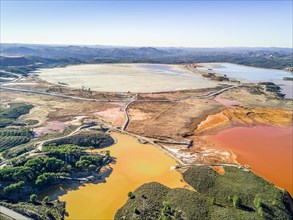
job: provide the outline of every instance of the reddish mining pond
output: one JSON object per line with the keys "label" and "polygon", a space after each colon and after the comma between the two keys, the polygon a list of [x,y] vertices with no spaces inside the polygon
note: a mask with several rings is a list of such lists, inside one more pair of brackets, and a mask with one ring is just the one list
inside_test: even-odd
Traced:
{"label": "reddish mining pond", "polygon": [[262,126],[258,126],[253,128],[239,127],[233,128],[218,132],[217,134],[209,137],[209,140],[216,144],[217,146],[231,149],[237,155],[237,161],[241,164],[247,164],[251,166],[253,172],[259,175],[278,186],[287,190],[293,196],[293,180],[292,176],[293,170],[292,166],[293,148],[293,127],[287,128],[282,128]]}

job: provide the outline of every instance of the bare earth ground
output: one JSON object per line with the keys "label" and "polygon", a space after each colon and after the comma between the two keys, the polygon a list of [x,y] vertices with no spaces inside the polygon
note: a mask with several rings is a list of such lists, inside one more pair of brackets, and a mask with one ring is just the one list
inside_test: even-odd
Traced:
{"label": "bare earth ground", "polygon": [[[230,152],[217,148],[207,141],[207,136],[225,128],[235,126],[250,126],[259,124],[279,126],[292,126],[292,100],[277,99],[272,93],[260,94],[254,93],[251,84],[228,90],[215,97],[204,97],[209,93],[220,90],[221,86],[217,88],[153,93],[141,93],[138,97],[139,102],[133,102],[129,107],[130,122],[127,128],[128,132],[155,139],[182,141],[191,140],[194,144],[189,148],[181,145],[163,144],[174,155],[187,163],[224,161],[236,162],[235,156]],[[34,119],[40,122],[32,127],[40,136],[47,133],[62,132],[69,127],[79,125],[85,122],[102,120],[114,126],[121,127],[125,120],[124,108],[134,94],[128,93],[117,93],[86,91],[79,89],[73,89],[60,85],[54,85],[34,77],[32,78],[25,78],[13,84],[7,86],[15,88],[29,89],[35,91],[42,91],[70,95],[80,97],[108,100],[112,99],[124,101],[114,103],[85,101],[52,97],[44,95],[1,90],[1,105],[23,102],[35,105],[31,112],[20,119],[22,120]],[[175,100],[172,102],[151,102],[146,100]]]}
{"label": "bare earth ground", "polygon": [[205,118],[206,115],[215,113],[219,111],[224,108],[220,104],[212,100],[198,99],[186,100],[178,102],[164,103],[163,102],[159,103],[150,102],[138,103],[131,105],[129,112],[131,121],[127,130],[131,132],[139,134],[143,136],[151,137],[155,137],[160,139],[169,138],[177,140],[182,140],[184,136],[190,135],[195,130],[198,123]]}
{"label": "bare earth ground", "polygon": [[[179,139],[194,132],[199,133],[204,130],[208,130],[215,127],[225,127],[237,124],[247,125],[264,124],[271,125],[290,126],[292,122],[292,101],[278,100],[263,94],[259,95],[252,94],[245,88],[237,88],[225,92],[219,95],[215,98],[193,98],[175,102],[142,102],[137,102],[131,105],[129,111],[131,120],[128,131],[150,137]],[[162,99],[166,97],[165,94],[156,94],[156,99]],[[192,94],[196,96],[196,91]],[[219,98],[221,98],[221,102],[218,102]]]}
{"label": "bare earth ground", "polygon": [[122,100],[131,96],[131,93],[119,93],[107,92],[103,92],[88,90],[88,88],[82,89],[73,89],[66,85],[54,84],[48,82],[36,77],[26,77],[28,78],[23,78],[18,81],[14,83],[9,83],[3,84],[4,86],[16,88],[25,89],[42,92],[57,93],[67,95],[75,96],[84,98],[103,99],[107,100],[109,99]]}
{"label": "bare earth ground", "polygon": [[[253,94],[250,87],[242,87],[227,91],[213,98],[194,98],[172,103],[158,103],[154,102],[142,103],[136,103],[130,106],[129,112],[131,121],[127,130],[134,133],[144,136],[162,139],[171,139],[180,141],[188,139],[193,141],[193,146],[189,148],[183,146],[165,145],[170,151],[183,161],[187,163],[198,162],[231,162],[236,163],[236,156],[230,151],[219,149],[207,140],[208,135],[229,127],[238,126],[270,125],[283,127],[292,126],[292,101],[277,99],[270,94]],[[166,95],[155,94],[157,100]],[[197,96],[196,90],[192,96]]]}
{"label": "bare earth ground", "polygon": [[67,99],[55,97],[52,97],[44,95],[5,91],[1,91],[1,103],[25,103],[34,105],[34,109],[31,109],[30,113],[22,117],[21,120],[26,120],[31,119],[36,120],[40,123],[34,125],[34,129],[37,133],[41,134],[45,134],[49,132],[57,131],[62,132],[67,127],[71,125],[78,125],[84,120],[89,119],[93,120],[105,119],[107,122],[122,126],[121,125],[124,119],[124,114],[121,108],[121,103],[114,104],[110,103],[105,103],[86,101],[76,101],[71,99]]}
{"label": "bare earth ground", "polygon": [[[238,163],[236,155],[228,149],[220,149],[208,140],[209,135],[226,128],[237,126],[270,125],[283,127],[292,126],[293,101],[278,99],[272,93],[256,94],[253,89],[253,85],[249,85],[231,89],[213,97],[207,97],[208,94],[221,90],[225,85],[219,84],[218,88],[152,93],[140,93],[137,97],[138,102],[134,101],[128,108],[130,121],[126,131],[135,134],[150,138],[147,140],[161,140],[185,142],[190,140],[192,145],[188,147],[184,145],[177,145],[173,143],[160,143],[167,151],[186,164],[195,163],[213,163],[217,162],[232,163]],[[119,93],[101,92],[78,89],[72,89],[63,85],[52,84],[35,77],[30,78],[24,78],[14,83],[8,83],[7,87],[26,89],[37,91],[68,95],[85,98],[104,100],[119,100],[119,102],[99,102],[78,100],[14,91],[0,90],[0,105],[6,107],[13,103],[26,103],[34,106],[28,114],[21,117],[20,121],[37,120],[37,124],[31,126],[40,138],[39,140],[46,140],[51,137],[63,136],[70,131],[74,130],[80,125],[95,121],[110,124],[116,127],[121,127],[125,121],[125,107],[136,94],[130,93]],[[221,174],[225,172],[222,166],[213,166],[216,171]],[[149,100],[164,100],[169,102],[153,102]]]}

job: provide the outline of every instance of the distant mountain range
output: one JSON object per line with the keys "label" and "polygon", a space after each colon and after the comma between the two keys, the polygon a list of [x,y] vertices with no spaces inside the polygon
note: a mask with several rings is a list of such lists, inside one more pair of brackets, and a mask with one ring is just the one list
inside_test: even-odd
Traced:
{"label": "distant mountain range", "polygon": [[10,56],[6,57],[4,56],[0,56],[0,59],[1,65],[8,66],[24,66],[30,64],[30,62],[27,58],[20,56]]}
{"label": "distant mountain range", "polygon": [[33,64],[37,63],[62,65],[84,63],[97,63],[136,62],[159,63],[172,63],[177,64],[181,63],[202,62],[229,62],[254,66],[282,69],[293,66],[292,62],[293,56],[292,48],[206,48],[166,48],[144,47],[129,47],[95,46],[82,46],[60,45],[41,45],[19,44],[1,44],[0,51],[1,56],[0,61],[2,66],[21,65]]}
{"label": "distant mountain range", "polygon": [[130,48],[118,47],[107,47],[109,48],[101,47],[75,46],[60,46],[38,45],[29,45],[7,44],[3,44],[0,51],[1,55],[8,56],[13,56],[17,55],[24,56],[28,56],[51,57],[55,57],[59,56],[63,57],[80,58],[103,58],[107,57],[118,58],[124,58],[145,57],[143,58],[158,57],[178,54],[186,52],[185,50],[179,49],[159,49],[151,47]]}

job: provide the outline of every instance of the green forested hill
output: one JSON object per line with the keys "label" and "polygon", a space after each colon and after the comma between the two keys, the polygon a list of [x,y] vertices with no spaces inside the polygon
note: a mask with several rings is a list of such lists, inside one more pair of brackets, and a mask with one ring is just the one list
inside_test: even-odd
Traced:
{"label": "green forested hill", "polygon": [[184,180],[191,185],[196,191],[192,191],[187,189],[171,189],[158,183],[150,183],[142,185],[132,193],[124,206],[116,212],[115,219],[198,219],[202,220],[207,219],[217,220],[218,219],[241,219],[245,220],[260,219],[292,219],[292,209],[290,212],[289,202],[292,203],[292,199],[288,193],[276,187],[270,183],[250,172],[246,172],[235,168],[225,168],[225,175],[218,175],[215,171],[208,167],[192,167],[183,173]]}

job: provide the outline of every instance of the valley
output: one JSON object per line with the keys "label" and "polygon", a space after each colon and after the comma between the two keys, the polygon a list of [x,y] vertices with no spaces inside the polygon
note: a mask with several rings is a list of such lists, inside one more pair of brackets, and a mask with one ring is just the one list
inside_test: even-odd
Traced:
{"label": "valley", "polygon": [[[122,64],[104,64],[100,65],[72,66],[64,68],[41,69],[17,80],[4,81],[1,85],[1,109],[8,109],[15,105],[25,104],[31,106],[28,112],[3,125],[4,129],[15,129],[26,128],[32,132],[32,138],[26,142],[2,150],[1,174],[7,172],[11,168],[26,164],[31,158],[50,157],[56,145],[65,151],[54,156],[69,164],[73,148],[79,149],[78,155],[71,165],[73,170],[84,156],[111,157],[98,169],[94,169],[97,165],[89,164],[82,170],[68,175],[58,174],[46,188],[35,190],[24,187],[26,191],[21,200],[29,204],[29,198],[32,192],[38,193],[38,201],[48,196],[51,200],[65,202],[64,219],[113,219],[116,212],[127,201],[131,202],[131,198],[127,195],[141,185],[151,182],[157,182],[171,188],[179,188],[193,192],[198,189],[181,177],[193,167],[211,167],[222,175],[232,166],[242,172],[248,172],[252,175],[257,174],[281,188],[285,188],[284,195],[290,204],[292,192],[292,178],[282,178],[292,172],[290,164],[293,147],[290,143],[292,126],[292,99],[281,96],[282,89],[271,89],[271,84],[239,81],[227,77],[225,81],[202,77],[208,71],[184,65]],[[229,137],[236,135],[227,133],[231,129],[263,129],[263,141],[267,138],[264,134],[274,129],[279,132],[280,139],[275,139],[275,142],[251,142],[240,145],[246,137],[246,132],[231,143]],[[259,160],[267,147],[272,150],[272,157],[276,156],[276,151],[280,153],[276,160],[287,157],[286,162],[280,163],[275,172],[266,172],[270,169],[264,160]],[[0,204],[23,214],[31,216],[30,212],[24,212],[18,207],[5,202]],[[252,147],[254,158],[248,153],[243,157],[241,150],[246,144]],[[104,135],[115,141],[105,145],[97,139]],[[8,178],[2,186],[2,190],[14,181]],[[105,82],[104,88],[91,86],[100,84],[93,79]],[[3,198],[16,199],[13,193],[8,197],[4,192],[0,194]],[[125,81],[115,77],[118,73],[126,76]],[[49,208],[51,214],[58,218],[57,211]],[[88,139],[93,132],[98,132],[95,139]],[[281,141],[283,150],[277,150]],[[85,136],[89,143],[81,141]],[[41,220],[43,215],[39,213],[37,218]],[[88,72],[90,77],[85,76],[83,72]],[[145,82],[149,82],[146,87],[141,85]],[[66,145],[73,147],[69,152]],[[86,81],[78,80],[82,76]],[[99,78],[103,75],[110,78]],[[140,74],[148,78],[143,79]],[[116,83],[109,80],[116,79]],[[58,172],[65,172],[59,168]],[[32,205],[38,207],[38,203]],[[167,83],[168,87],[162,85]]]}
{"label": "valley", "polygon": [[0,0],[0,220],[293,220],[293,51],[292,0],[243,0],[239,1],[227,0],[163,0],[157,1],[121,0],[117,1],[93,0],[46,0],[38,1]]}

